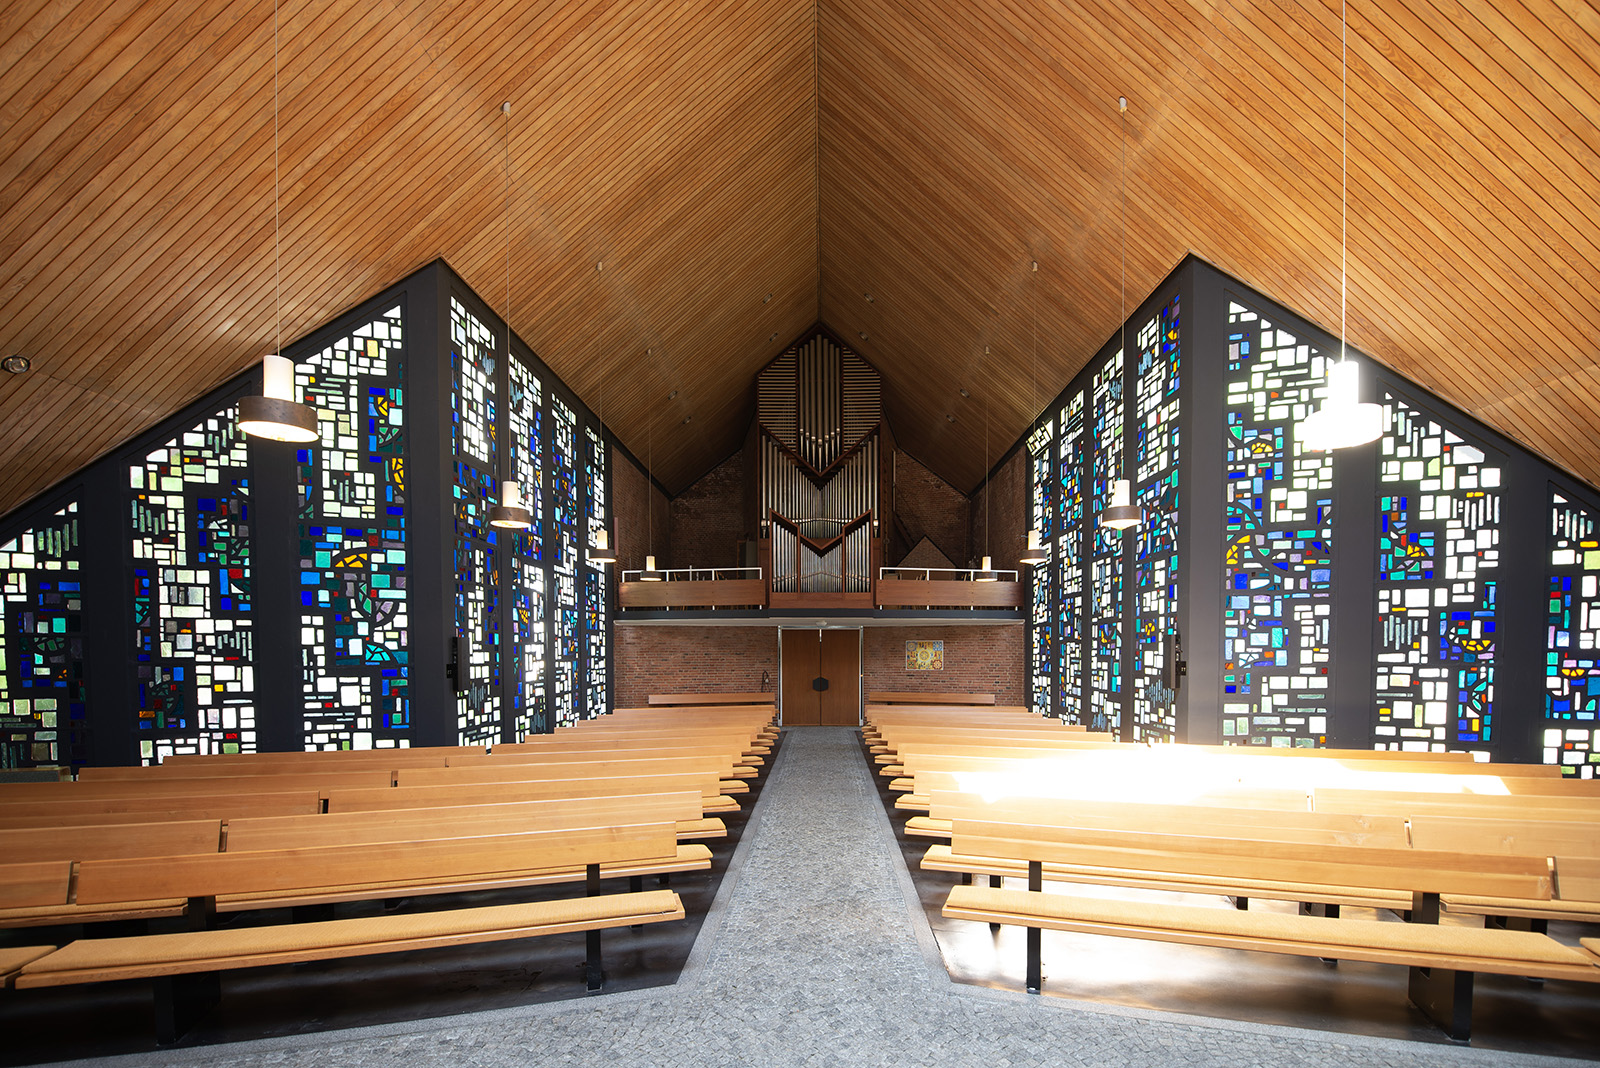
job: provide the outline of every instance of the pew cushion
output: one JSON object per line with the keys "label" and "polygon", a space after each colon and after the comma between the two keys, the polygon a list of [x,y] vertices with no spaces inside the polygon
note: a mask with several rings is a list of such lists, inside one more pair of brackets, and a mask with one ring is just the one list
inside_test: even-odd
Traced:
{"label": "pew cushion", "polygon": [[55,951],[56,947],[51,946],[0,947],[0,984],[9,986],[23,967]]}
{"label": "pew cushion", "polygon": [[655,890],[564,900],[503,905],[396,916],[363,917],[289,925],[200,931],[78,941],[24,965],[15,982],[18,987],[51,986],[190,973],[412,950],[683,919],[684,907],[674,891]]}

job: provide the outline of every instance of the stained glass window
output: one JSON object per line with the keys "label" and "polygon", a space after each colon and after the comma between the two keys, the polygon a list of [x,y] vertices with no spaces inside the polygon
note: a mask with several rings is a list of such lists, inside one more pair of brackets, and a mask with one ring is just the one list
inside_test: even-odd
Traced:
{"label": "stained glass window", "polygon": [[1085,618],[1084,521],[1085,495],[1085,391],[1077,389],[1059,413],[1058,486],[1059,517],[1056,542],[1058,636],[1056,682],[1057,691],[1056,712],[1062,719],[1071,724],[1087,724],[1083,697]]}
{"label": "stained glass window", "polygon": [[[608,671],[608,628],[607,573],[604,565],[589,560],[584,570],[584,609],[586,709],[584,719],[609,712],[607,679]],[[601,435],[592,427],[586,425],[584,431],[586,444],[584,482],[588,547],[593,547],[598,532],[605,529],[608,517],[607,502],[606,447]]]}
{"label": "stained glass window", "polygon": [[1593,779],[1600,764],[1600,532],[1596,512],[1551,489],[1547,583],[1548,595],[1544,720],[1541,741],[1543,763],[1560,765],[1565,775]]}
{"label": "stained glass window", "polygon": [[513,544],[511,657],[507,665],[514,734],[519,741],[530,735],[550,730],[546,693],[547,659],[547,574],[543,561],[545,484],[543,452],[543,395],[541,379],[515,357],[509,367],[508,442],[513,466],[527,506],[536,518],[532,529],[518,534]]}
{"label": "stained glass window", "polygon": [[1179,463],[1180,308],[1176,297],[1138,331],[1134,405],[1135,441],[1134,496],[1146,519],[1137,528],[1135,548],[1135,607],[1133,721],[1129,740],[1175,740],[1175,690],[1169,686],[1165,671],[1176,626],[1178,597],[1177,518]]}
{"label": "stained glass window", "polygon": [[1047,559],[1032,566],[1030,575],[1031,609],[1030,619],[1032,640],[1031,698],[1033,710],[1040,715],[1052,715],[1051,701],[1053,685],[1054,644],[1052,640],[1055,609],[1053,574],[1055,566],[1052,546],[1054,523],[1053,451],[1051,447],[1054,429],[1052,421],[1047,418],[1028,437],[1030,493],[1030,526],[1040,533]]}
{"label": "stained glass window", "polygon": [[1489,751],[1496,740],[1493,718],[1496,605],[1500,523],[1500,467],[1486,464],[1486,452],[1392,394],[1384,393],[1390,428],[1381,440],[1378,471],[1377,590],[1374,744],[1376,748]]}
{"label": "stained glass window", "polygon": [[298,450],[300,504],[299,531],[300,652],[303,708],[303,746],[308,749],[369,749],[410,745],[407,567],[407,467],[403,315],[398,305],[320,350],[297,358],[297,377],[305,402],[318,410],[320,439]]}
{"label": "stained glass window", "polygon": [[498,609],[499,573],[498,532],[488,525],[488,510],[498,498],[496,475],[498,468],[496,365],[494,332],[455,298],[451,298],[452,442],[454,461],[454,536],[457,723],[458,744],[491,744],[501,740],[499,616]]}
{"label": "stained glass window", "polygon": [[1302,452],[1294,435],[1297,422],[1315,407],[1325,392],[1326,355],[1237,302],[1229,302],[1227,417],[1224,460],[1225,539],[1222,689],[1222,734],[1226,743],[1313,746],[1327,743],[1328,673],[1332,653],[1330,593],[1333,577],[1331,558],[1333,460],[1330,452]]}
{"label": "stained glass window", "polygon": [[0,737],[0,768],[82,763],[85,754],[73,751],[74,727],[82,725],[85,714],[81,557],[78,503],[74,502],[0,546]]}
{"label": "stained glass window", "polygon": [[1091,483],[1092,498],[1089,569],[1090,655],[1089,659],[1090,703],[1089,730],[1121,732],[1124,702],[1123,654],[1124,584],[1123,533],[1098,527],[1098,517],[1110,503],[1113,482],[1124,475],[1124,354],[1118,350],[1094,373],[1091,388],[1092,422]]}
{"label": "stained glass window", "polygon": [[245,436],[237,429],[235,409],[231,406],[200,421],[129,467],[134,630],[140,762],[155,763],[174,753],[252,752],[257,745],[251,595],[251,547],[249,465]]}
{"label": "stained glass window", "polygon": [[580,717],[575,702],[580,639],[578,573],[578,533],[580,520],[577,478],[576,417],[573,411],[557,397],[551,396],[552,417],[552,524],[550,536],[553,559],[552,581],[555,597],[555,620],[552,698],[557,728],[574,722]]}

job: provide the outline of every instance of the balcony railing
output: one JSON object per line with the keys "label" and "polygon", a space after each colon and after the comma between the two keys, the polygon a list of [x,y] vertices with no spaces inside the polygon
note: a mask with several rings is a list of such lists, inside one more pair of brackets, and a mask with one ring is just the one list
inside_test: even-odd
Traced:
{"label": "balcony railing", "polygon": [[766,605],[766,583],[760,567],[738,567],[734,568],[682,568],[661,570],[661,581],[643,581],[641,570],[626,570],[621,573],[619,604],[623,609],[638,608],[665,609],[683,608],[706,609],[741,607],[761,607]]}
{"label": "balcony railing", "polygon": [[1018,580],[1018,572],[1014,570],[996,570],[996,581],[979,580],[980,569],[881,567],[875,589],[876,607],[968,608],[1020,608],[1024,606],[1025,588]]}

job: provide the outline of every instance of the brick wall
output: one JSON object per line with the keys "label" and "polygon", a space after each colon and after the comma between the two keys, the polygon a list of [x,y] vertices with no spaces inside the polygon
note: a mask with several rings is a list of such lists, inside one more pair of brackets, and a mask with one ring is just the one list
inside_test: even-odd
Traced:
{"label": "brick wall", "polygon": [[965,566],[969,553],[969,502],[965,496],[904,452],[896,452],[894,463],[894,509],[904,536],[897,536],[890,547],[893,553],[886,562],[895,563],[922,538],[926,537],[957,567]]}
{"label": "brick wall", "polygon": [[643,707],[651,693],[735,692],[760,690],[764,670],[769,676],[769,689],[776,689],[778,674],[777,628],[771,627],[698,627],[671,625],[616,625],[614,671],[615,707]]}
{"label": "brick wall", "polygon": [[745,474],[744,453],[741,449],[671,500],[670,508],[670,538],[672,567],[739,567],[737,544],[740,538],[753,535],[745,529]]}
{"label": "brick wall", "polygon": [[987,550],[996,569],[1020,570],[1019,580],[1027,580],[1026,569],[1020,569],[1017,559],[1025,546],[1029,520],[1027,489],[1028,466],[1025,449],[1020,449],[995,472],[991,480],[975,492],[972,499],[970,546],[974,561],[985,553],[985,523],[991,524]]}
{"label": "brick wall", "polygon": [[646,544],[652,531],[647,523],[646,500],[653,504],[654,513],[650,521],[653,525],[654,552],[658,559],[658,566],[666,567],[670,556],[669,506],[666,498],[626,456],[613,449],[611,456],[610,470],[612,474],[613,545],[619,559],[612,569],[619,576],[623,570],[642,569],[649,549]]}
{"label": "brick wall", "polygon": [[[974,692],[995,693],[998,705],[1026,705],[1025,650],[1025,626],[946,626],[864,627],[863,669],[865,690]],[[940,671],[905,671],[905,643],[909,640],[944,640],[944,670]]]}

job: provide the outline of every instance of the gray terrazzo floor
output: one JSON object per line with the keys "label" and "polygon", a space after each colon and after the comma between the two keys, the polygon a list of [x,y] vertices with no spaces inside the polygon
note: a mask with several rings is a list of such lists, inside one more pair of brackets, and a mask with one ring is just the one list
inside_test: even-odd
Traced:
{"label": "gray terrazzo floor", "polygon": [[392,1026],[99,1060],[96,1065],[364,1066],[659,1065],[921,1065],[1248,1066],[1273,1065],[1571,1065],[1573,1061],[1188,1017],[963,986],[950,982],[879,801],[855,732],[839,727],[790,731],[689,961],[675,986]]}

